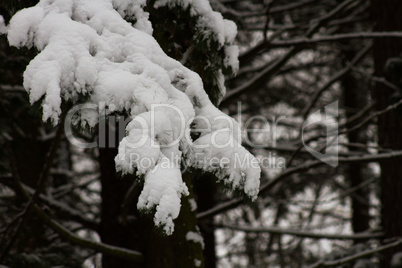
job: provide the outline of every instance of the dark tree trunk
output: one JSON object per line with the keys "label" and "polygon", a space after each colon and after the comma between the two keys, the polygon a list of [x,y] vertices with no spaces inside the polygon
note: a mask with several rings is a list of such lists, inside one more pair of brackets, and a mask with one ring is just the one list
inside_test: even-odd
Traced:
{"label": "dark tree trunk", "polygon": [[[199,212],[205,211],[215,206],[216,204],[216,192],[217,190],[216,177],[211,175],[205,174],[194,180],[194,191],[197,198],[197,204]],[[216,267],[216,254],[215,249],[216,245],[215,240],[215,229],[213,225],[213,218],[203,219],[199,224],[201,233],[204,239],[205,246],[204,251],[205,267],[212,268]]]}
{"label": "dark tree trunk", "polygon": [[[382,224],[385,234],[385,238],[402,237],[402,157],[380,162],[381,170],[381,180]],[[372,0],[372,12],[375,31],[398,31],[402,30],[402,22],[401,18],[402,10],[402,2],[396,0],[390,1]],[[379,145],[384,148],[398,150],[402,150],[402,141],[401,137],[402,129],[402,116],[395,111],[391,111],[378,117],[378,127]],[[384,66],[387,60],[391,57],[399,56],[402,49],[402,39],[380,38],[382,39],[375,39],[373,48],[375,68],[375,75],[380,76],[384,76]],[[376,101],[378,110],[383,109],[390,104],[389,98],[394,92],[389,88],[381,84],[377,83],[373,93]],[[381,267],[390,267],[389,262],[393,254],[398,251],[402,251],[402,246],[384,252],[383,262]]]}
{"label": "dark tree trunk", "polygon": [[[144,263],[136,263],[111,256],[103,255],[102,262],[103,268],[116,267],[146,267],[153,268],[161,267],[165,268],[188,267],[195,267],[199,260],[199,267],[204,267],[203,258],[202,247],[201,243],[196,243],[186,238],[189,231],[198,233],[197,226],[196,211],[191,209],[189,199],[193,198],[191,183],[192,183],[190,174],[183,174],[183,178],[189,189],[190,195],[181,199],[181,209],[179,217],[174,221],[175,225],[174,232],[171,236],[166,236],[154,226],[152,214],[148,215],[142,215],[137,211],[136,206],[141,189],[141,187],[137,185],[133,192],[128,205],[122,203],[127,203],[126,196],[128,190],[134,181],[132,176],[120,177],[116,172],[114,159],[117,153],[117,148],[108,148],[108,143],[105,148],[99,148],[99,161],[101,176],[102,192],[101,190],[102,205],[102,210],[100,232],[101,239],[104,243],[141,251],[144,255]],[[106,128],[106,133],[109,133],[109,128]],[[106,136],[106,142],[110,139]]]}
{"label": "dark tree trunk", "polygon": [[[118,177],[115,170],[114,158],[117,154],[117,150],[112,148],[101,148],[99,151],[99,165],[101,176],[100,176],[102,188],[101,193],[102,202],[101,205],[101,214],[100,235],[103,242],[107,244],[114,245],[122,247],[133,248],[131,241],[135,241],[126,227],[121,224],[121,207],[126,192],[132,181],[128,179]],[[135,263],[129,261],[106,255],[103,255],[102,261],[102,265],[104,268],[113,267],[134,267]]]}
{"label": "dark tree trunk", "polygon": [[[344,104],[346,108],[346,116],[348,118],[363,108],[367,102],[367,96],[369,93],[366,89],[352,73],[348,73],[343,77],[342,81],[344,100]],[[363,232],[369,229],[369,194],[368,187],[358,188],[351,196],[352,206],[352,228],[355,233]],[[356,187],[362,184],[366,178],[364,176],[364,172],[365,164],[354,163],[347,166],[347,178],[349,181],[351,187]],[[349,143],[359,143],[366,144],[365,127],[357,131],[349,132],[347,135]],[[343,44],[347,49],[341,49],[346,61],[343,65],[348,64],[349,61],[352,60],[359,51],[353,43],[349,42]],[[351,147],[353,151],[359,150],[359,148]]]}

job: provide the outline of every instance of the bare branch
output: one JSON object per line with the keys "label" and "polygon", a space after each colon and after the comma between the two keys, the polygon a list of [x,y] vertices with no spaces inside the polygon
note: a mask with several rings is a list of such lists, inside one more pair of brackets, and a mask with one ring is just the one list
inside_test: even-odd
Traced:
{"label": "bare branch", "polygon": [[326,42],[342,41],[346,40],[355,39],[363,39],[386,38],[384,37],[393,38],[402,38],[402,32],[359,32],[357,33],[352,33],[336,34],[328,36],[323,36],[312,38],[307,38],[303,37],[290,40],[277,40],[270,42],[270,48],[290,47],[293,46],[307,45]]}
{"label": "bare branch", "polygon": [[341,70],[339,71],[328,80],[322,87],[318,89],[302,113],[303,117],[303,119],[306,119],[312,108],[323,92],[330,87],[330,86],[341,78],[349,72],[353,66],[357,64],[370,50],[372,46],[370,45],[364,48],[352,59],[350,63]]}
{"label": "bare branch", "polygon": [[[311,160],[307,161],[302,164],[295,167],[289,168],[275,178],[261,185],[260,189],[260,193],[266,192],[274,187],[275,185],[291,175],[301,171],[307,170],[315,167],[323,165],[333,159],[333,157],[327,157],[320,160]],[[378,154],[367,154],[359,156],[353,157],[340,157],[337,159],[339,163],[353,163],[376,162],[382,160],[390,159],[402,156],[402,151],[391,151],[393,152]],[[236,198],[231,200],[224,203],[219,204],[211,209],[201,212],[197,214],[198,220],[211,217],[227,211],[236,207],[244,202],[244,200],[240,198]]]}
{"label": "bare branch", "polygon": [[402,239],[400,239],[396,241],[379,247],[374,249],[361,252],[357,254],[353,255],[340,259],[332,261],[326,261],[322,260],[316,263],[309,267],[310,268],[324,267],[328,267],[340,265],[353,261],[357,259],[369,256],[391,248],[396,247],[402,244]]}
{"label": "bare branch", "polygon": [[267,233],[285,235],[290,235],[299,237],[319,239],[344,240],[360,240],[383,237],[381,236],[385,235],[381,232],[369,233],[371,232],[358,233],[349,235],[345,234],[332,234],[318,233],[302,231],[297,231],[293,229],[287,229],[275,227],[260,227],[242,226],[226,224],[221,224],[216,227],[222,228],[226,228],[239,231],[258,233]]}
{"label": "bare branch", "polygon": [[62,237],[71,242],[82,247],[95,250],[95,251],[114,256],[130,260],[137,262],[143,262],[143,256],[140,252],[106,244],[99,242],[97,242],[82,238],[74,234],[55,221],[50,217],[35,203],[34,199],[30,197],[27,190],[25,189],[20,180],[18,180],[17,185],[20,190],[23,194],[26,200],[30,200],[34,211],[44,223],[46,223],[48,226]]}

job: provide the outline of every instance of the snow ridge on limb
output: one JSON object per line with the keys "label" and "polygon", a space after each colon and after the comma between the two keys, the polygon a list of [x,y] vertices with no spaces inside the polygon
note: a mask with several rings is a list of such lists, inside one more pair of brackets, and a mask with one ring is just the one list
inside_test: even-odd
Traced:
{"label": "snow ridge on limb", "polygon": [[[241,146],[240,128],[237,122],[220,111],[214,106],[206,93],[200,76],[165,54],[152,35],[152,26],[148,19],[148,14],[143,9],[146,1],[84,0],[42,0],[35,6],[18,12],[11,21],[8,30],[8,42],[14,46],[36,47],[40,52],[29,64],[24,74],[24,86],[29,93],[31,104],[40,102],[43,109],[43,120],[58,124],[63,101],[73,104],[89,104],[99,110],[82,110],[78,112],[79,120],[75,123],[94,128],[99,120],[99,115],[122,114],[132,119],[126,127],[126,136],[119,144],[118,154],[115,159],[117,170],[125,174],[136,174],[144,179],[144,187],[136,207],[142,210],[151,210],[155,208],[154,223],[162,227],[168,235],[174,231],[173,220],[178,217],[181,205],[181,196],[189,193],[182,179],[180,167],[183,163],[190,167],[212,172],[230,188],[244,191],[250,198],[255,199],[258,193],[260,172],[260,167],[237,162],[234,157],[256,159]],[[221,46],[230,52],[236,28],[211,9],[208,2],[204,1],[188,1],[188,5],[197,17],[204,34],[211,34]],[[199,133],[199,138],[192,142],[189,134],[192,123]],[[215,166],[215,159],[229,159],[229,164]],[[236,64],[236,60],[225,58],[227,64]],[[218,27],[215,23],[223,23],[224,27]]]}

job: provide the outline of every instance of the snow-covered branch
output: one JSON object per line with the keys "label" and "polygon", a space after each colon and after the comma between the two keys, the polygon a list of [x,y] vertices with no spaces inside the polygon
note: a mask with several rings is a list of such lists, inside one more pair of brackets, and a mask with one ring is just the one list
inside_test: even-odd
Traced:
{"label": "snow-covered branch", "polygon": [[[8,42],[15,47],[35,47],[39,52],[24,71],[24,86],[29,93],[31,104],[40,103],[43,111],[42,119],[56,125],[60,123],[61,108],[63,104],[80,105],[84,109],[78,109],[74,115],[76,119],[69,122],[79,127],[95,128],[101,119],[116,113],[128,117],[129,122],[125,129],[126,136],[121,140],[115,160],[116,170],[124,174],[132,174],[144,179],[144,187],[136,205],[139,210],[156,210],[153,223],[162,227],[166,234],[173,234],[174,220],[178,217],[181,205],[181,197],[189,193],[187,185],[182,181],[181,166],[185,162],[186,167],[211,172],[230,189],[242,191],[254,201],[257,197],[259,187],[260,169],[258,165],[237,167],[233,163],[224,167],[214,166],[211,160],[225,158],[232,159],[236,156],[257,160],[241,145],[239,124],[215,107],[205,90],[200,76],[166,54],[152,34],[153,30],[146,8],[146,0],[133,4],[113,0],[99,1],[93,0],[83,1],[79,0],[57,1],[40,1],[36,6],[22,10],[13,16],[8,27]],[[157,1],[152,4],[152,9],[171,8],[187,13],[194,25],[197,45],[209,51],[215,51],[220,58],[212,58],[210,63],[214,70],[214,81],[221,96],[225,90],[223,73],[235,72],[238,68],[238,48],[233,44],[237,31],[235,24],[213,10],[207,0],[193,1]],[[199,137],[193,141],[189,135],[192,126],[199,131]],[[226,148],[215,146],[230,143]],[[48,174],[50,167],[46,167],[45,178]],[[134,24],[127,21],[128,16]]]}

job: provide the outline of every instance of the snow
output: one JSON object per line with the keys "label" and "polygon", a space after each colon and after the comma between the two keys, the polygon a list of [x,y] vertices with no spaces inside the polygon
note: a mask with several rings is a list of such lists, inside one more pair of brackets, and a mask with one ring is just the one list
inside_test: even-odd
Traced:
{"label": "snow", "polygon": [[[154,223],[160,226],[170,235],[174,229],[174,221],[179,215],[182,195],[188,195],[187,187],[182,180],[180,168],[182,164],[213,173],[233,190],[241,190],[253,200],[258,196],[260,169],[255,158],[242,146],[239,124],[232,118],[227,116],[213,105],[205,91],[200,76],[165,54],[152,35],[152,26],[148,19],[149,14],[143,9],[147,1],[87,0],[42,0],[36,6],[19,11],[11,20],[8,30],[8,42],[15,47],[36,47],[40,52],[29,64],[24,74],[24,87],[29,93],[31,104],[41,101],[43,109],[42,119],[55,125],[59,123],[62,103],[80,104],[88,108],[77,111],[75,123],[95,128],[100,118],[113,114],[128,114],[130,123],[126,126],[126,135],[120,143],[115,161],[117,171],[127,174],[135,174],[144,179],[144,187],[136,207],[142,210],[155,210]],[[193,15],[200,16],[196,26],[206,35],[216,39],[225,50],[225,65],[238,69],[237,56],[238,50],[232,43],[237,32],[234,23],[223,19],[219,13],[214,12],[207,1],[172,1],[156,1],[155,6],[172,5],[190,8]],[[195,142],[189,136],[191,125],[201,134]],[[224,77],[219,69],[218,77],[220,88],[224,88]],[[216,165],[217,160],[222,166]]]}
{"label": "snow", "polygon": [[181,205],[180,198],[181,200],[181,195],[188,195],[189,193],[187,187],[181,178],[181,173],[179,168],[175,164],[170,162],[167,158],[163,158],[162,162],[168,163],[165,166],[159,163],[152,171],[148,172],[145,178],[145,184],[138,201],[137,208],[149,210],[156,206],[156,212],[154,216],[154,223],[159,226],[163,227],[165,233],[169,235],[173,233],[174,227],[173,219],[177,218],[179,214]]}
{"label": "snow", "polygon": [[225,47],[225,52],[224,65],[227,67],[231,67],[233,70],[236,74],[239,68],[239,62],[238,58],[239,54],[239,50],[238,46],[232,45]]}
{"label": "snow", "polygon": [[186,235],[186,239],[187,241],[191,241],[195,243],[200,243],[203,249],[204,249],[204,243],[203,238],[200,234],[199,232],[195,232],[189,231]]}
{"label": "snow", "polygon": [[197,204],[194,198],[190,198],[192,199],[189,199],[189,203],[190,205],[191,211],[196,211],[197,209]]}
{"label": "snow", "polygon": [[[173,10],[174,9],[180,8],[184,10],[189,9],[192,19],[196,19],[196,24],[195,26],[196,32],[193,36],[199,36],[202,40],[207,40],[206,45],[211,48],[211,44],[210,40],[213,39],[218,47],[213,49],[223,49],[224,59],[223,66],[231,70],[235,73],[238,71],[239,65],[237,57],[239,53],[237,46],[233,45],[234,40],[237,34],[237,27],[235,23],[229,20],[224,19],[220,13],[213,11],[209,1],[205,0],[156,0],[153,8],[168,7]],[[226,91],[224,83],[224,77],[220,69],[216,75],[217,85],[220,91],[221,98],[225,95]],[[186,63],[186,55],[182,60]]]}
{"label": "snow", "polygon": [[397,252],[392,256],[391,265],[393,267],[401,267],[402,265],[402,252]]}
{"label": "snow", "polygon": [[146,5],[146,0],[138,0],[134,1],[130,0],[113,0],[113,7],[118,11],[120,15],[124,18],[130,19],[135,18],[135,22],[134,27],[152,36],[153,30],[152,26],[149,20],[149,13],[144,11],[143,9]]}
{"label": "snow", "polygon": [[194,263],[196,267],[200,267],[202,262],[201,261],[201,260],[196,259],[195,258]]}
{"label": "snow", "polygon": [[7,33],[7,28],[5,24],[3,16],[0,15],[0,35],[3,34]]}

